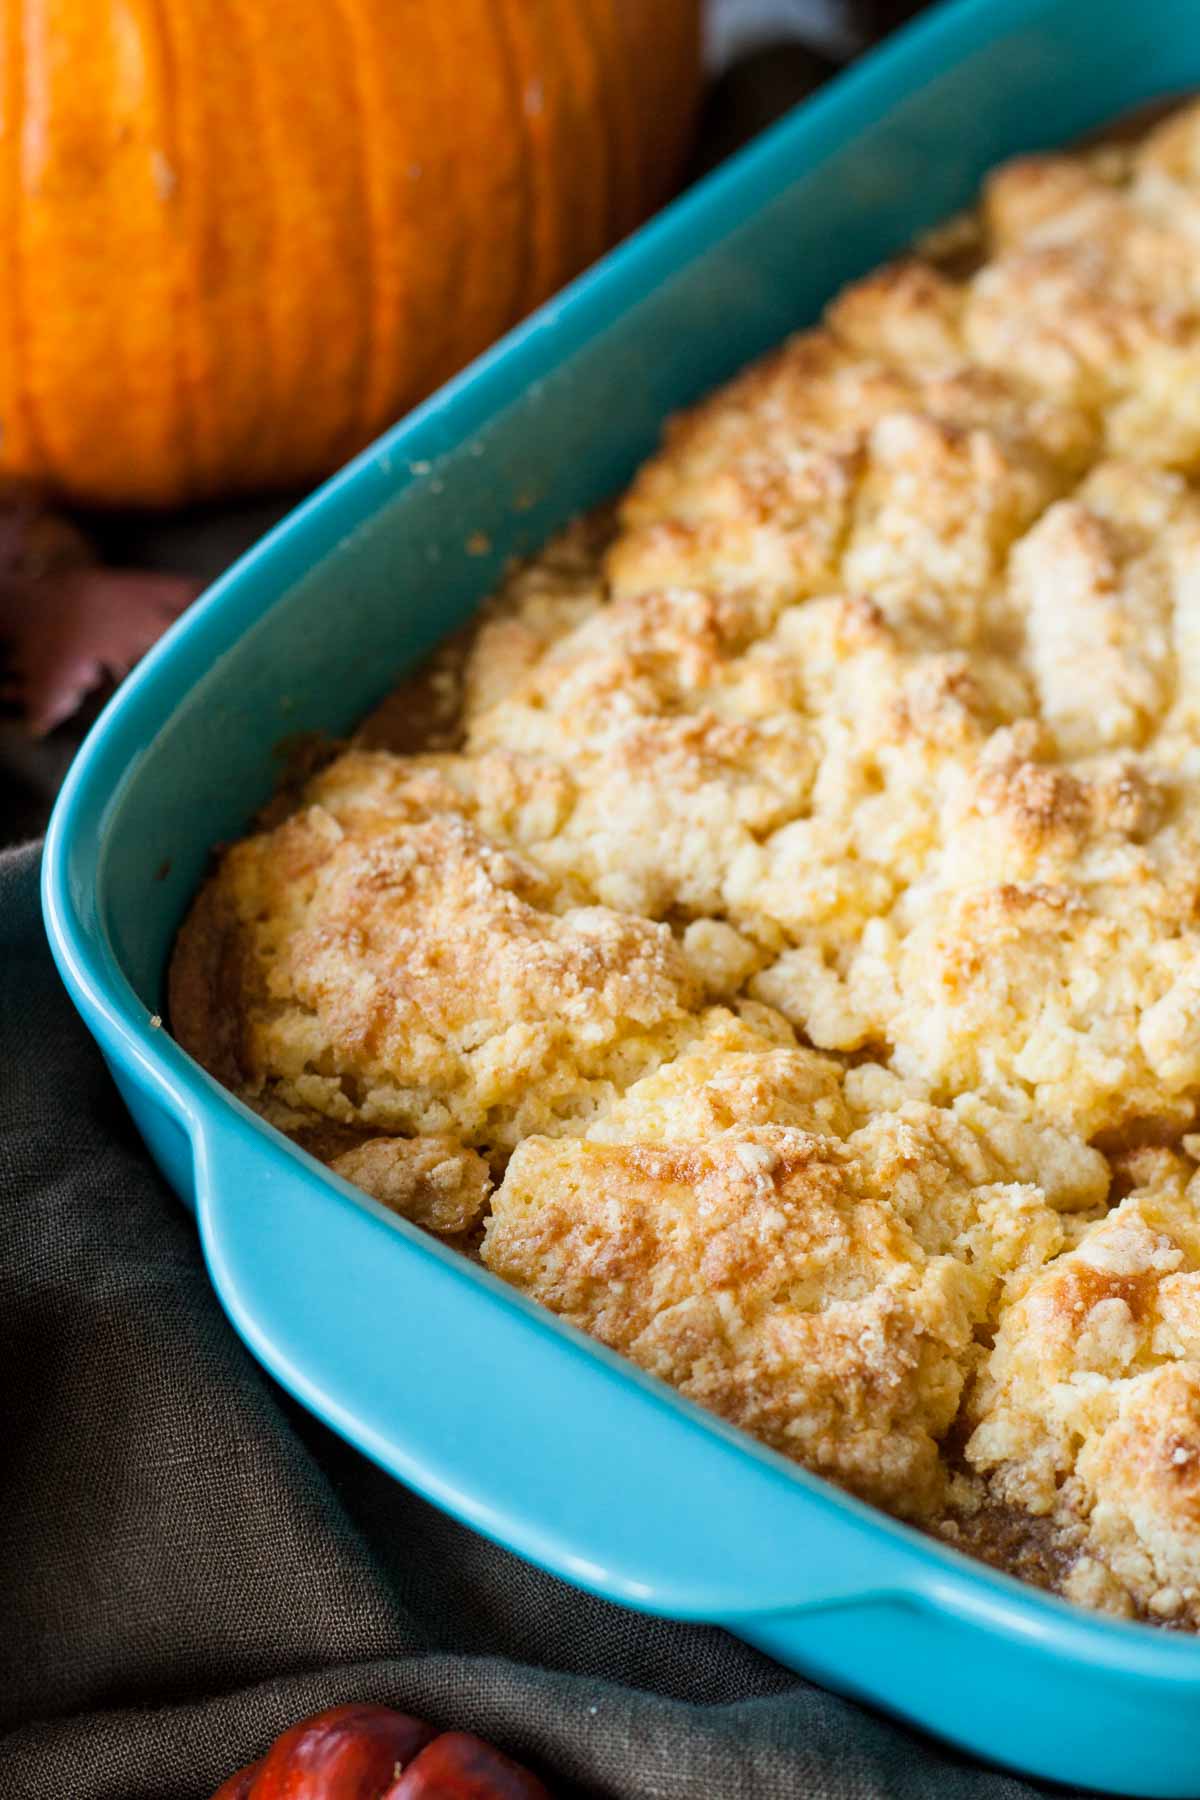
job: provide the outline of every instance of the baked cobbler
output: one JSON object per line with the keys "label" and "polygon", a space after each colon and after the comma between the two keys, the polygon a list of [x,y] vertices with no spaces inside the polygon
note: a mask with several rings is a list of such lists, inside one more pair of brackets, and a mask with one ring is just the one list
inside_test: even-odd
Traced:
{"label": "baked cobbler", "polygon": [[919,255],[853,286],[808,330],[678,421],[613,514],[575,527],[509,583],[427,681],[425,747],[397,746],[389,707],[220,862],[182,930],[171,971],[171,1022],[181,1042],[245,1101],[351,1181],[774,1448],[902,1516],[1096,1608],[1188,1627],[1200,1626],[1200,685],[1200,147],[1200,107],[1190,106],[1134,144],[1010,164],[987,184],[970,259]]}

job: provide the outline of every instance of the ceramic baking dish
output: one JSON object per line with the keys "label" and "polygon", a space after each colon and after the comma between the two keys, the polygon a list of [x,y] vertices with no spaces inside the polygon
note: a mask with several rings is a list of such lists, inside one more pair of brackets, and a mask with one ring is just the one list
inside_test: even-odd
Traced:
{"label": "ceramic baking dish", "polygon": [[1087,1787],[1163,1797],[1200,1794],[1200,1641],[1092,1617],[974,1564],[835,1490],[729,1429],[343,1184],[262,1124],[206,1076],[161,1029],[164,969],[173,934],[215,843],[241,831],[273,786],[279,740],[301,731],[341,732],[479,600],[512,552],[534,546],[571,514],[619,488],[654,441],[661,419],[816,313],[831,292],[964,203],[985,168],[1016,150],[1063,142],[1155,96],[1200,87],[1200,4],[1187,0],[960,0],[933,13],[833,84],[601,264],[336,477],[231,571],[146,660],[103,715],[77,759],[52,820],[44,861],[45,911],[57,962],[157,1162],[195,1211],[215,1287],[245,1342],[288,1389],[381,1465],[482,1532],[595,1593],[664,1615],[718,1622],[815,1680],[878,1703],[990,1759]]}

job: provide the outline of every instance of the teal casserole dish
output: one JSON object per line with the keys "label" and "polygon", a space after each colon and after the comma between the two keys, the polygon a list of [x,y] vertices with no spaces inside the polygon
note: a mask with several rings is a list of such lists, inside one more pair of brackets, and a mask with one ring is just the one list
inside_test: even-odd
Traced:
{"label": "teal casserole dish", "polygon": [[47,926],[61,971],[159,1165],[195,1211],[215,1288],[249,1347],[288,1389],[379,1464],[479,1530],[596,1594],[659,1614],[719,1623],[811,1678],[882,1706],[983,1756],[1041,1776],[1109,1792],[1167,1797],[1200,1794],[1200,1641],[1094,1617],[992,1572],[859,1503],[723,1425],[342,1183],[260,1122],[198,1068],[160,1026],[170,943],[215,842],[239,834],[274,785],[278,741],[301,731],[343,732],[492,587],[505,560],[619,487],[652,445],[662,420],[817,312],[830,293],[966,202],[985,169],[1018,150],[1063,142],[1157,96],[1200,87],[1200,7],[1182,0],[959,0],[936,11],[828,88],[568,290],[322,489],[227,575],[150,656],[105,712],[76,761],[53,818],[43,866]]}

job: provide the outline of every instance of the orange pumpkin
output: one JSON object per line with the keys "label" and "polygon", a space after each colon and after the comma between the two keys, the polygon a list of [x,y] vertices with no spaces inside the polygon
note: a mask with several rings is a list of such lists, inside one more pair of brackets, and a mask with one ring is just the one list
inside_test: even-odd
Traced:
{"label": "orange pumpkin", "polygon": [[0,468],[88,504],[159,504],[305,483],[335,466],[662,202],[677,176],[698,85],[698,0],[123,0],[12,0],[0,29]]}

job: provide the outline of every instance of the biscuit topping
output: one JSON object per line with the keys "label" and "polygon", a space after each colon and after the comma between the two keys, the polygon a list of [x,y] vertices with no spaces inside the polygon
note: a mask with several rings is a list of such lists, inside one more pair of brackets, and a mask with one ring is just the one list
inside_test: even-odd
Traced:
{"label": "biscuit topping", "polygon": [[606,524],[577,526],[507,584],[456,661],[439,669],[438,730],[420,755],[389,734],[407,707],[384,708],[356,743],[309,780],[293,812],[228,850],[182,931],[172,970],[172,1028],[212,1072],[344,1176],[734,1423],[854,1491],[1109,1611],[1200,1627],[1200,666],[1200,107],[1189,107],[1134,147],[1017,162],[992,177],[981,211],[982,256],[967,274],[916,258],[855,285],[808,330],[678,421]]}

